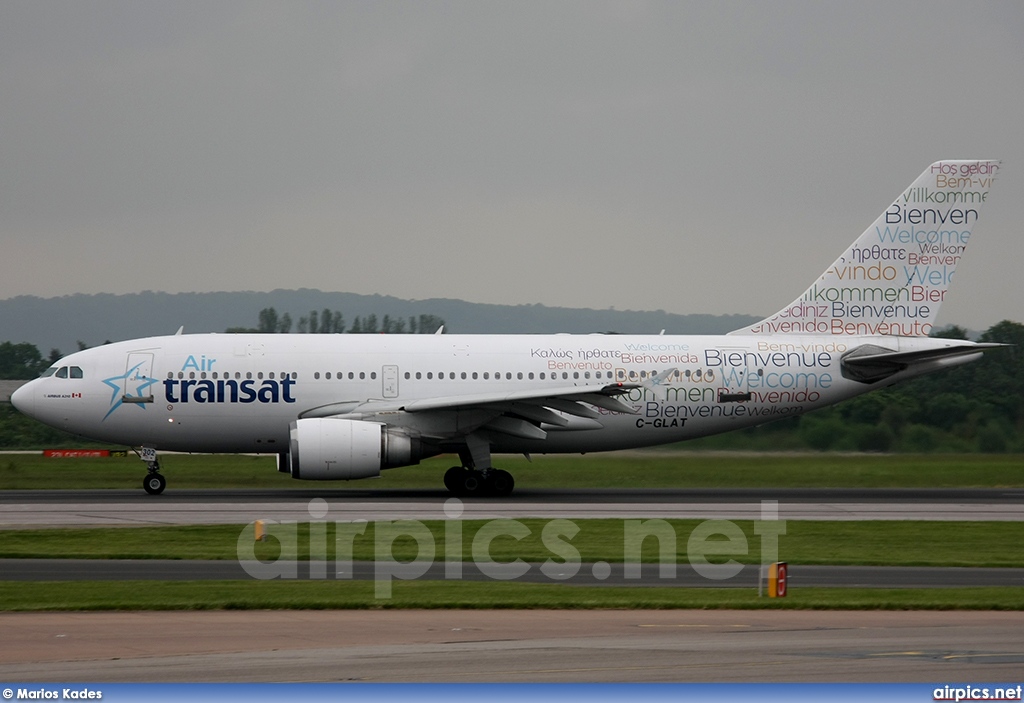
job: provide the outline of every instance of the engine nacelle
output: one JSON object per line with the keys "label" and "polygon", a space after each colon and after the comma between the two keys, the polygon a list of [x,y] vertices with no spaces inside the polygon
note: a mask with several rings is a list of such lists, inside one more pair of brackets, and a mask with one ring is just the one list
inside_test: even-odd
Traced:
{"label": "engine nacelle", "polygon": [[310,480],[352,480],[379,476],[381,469],[418,464],[422,456],[421,444],[418,436],[405,430],[365,421],[325,418],[298,419],[291,425],[288,464],[292,478]]}

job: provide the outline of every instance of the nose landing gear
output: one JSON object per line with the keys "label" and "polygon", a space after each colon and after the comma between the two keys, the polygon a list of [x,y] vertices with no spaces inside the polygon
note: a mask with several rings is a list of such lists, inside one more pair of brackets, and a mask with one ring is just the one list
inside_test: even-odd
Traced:
{"label": "nose landing gear", "polygon": [[140,459],[146,463],[147,469],[147,474],[144,478],[142,484],[145,491],[151,495],[158,495],[162,493],[166,486],[166,479],[160,472],[160,468],[155,449],[142,447],[134,450]]}

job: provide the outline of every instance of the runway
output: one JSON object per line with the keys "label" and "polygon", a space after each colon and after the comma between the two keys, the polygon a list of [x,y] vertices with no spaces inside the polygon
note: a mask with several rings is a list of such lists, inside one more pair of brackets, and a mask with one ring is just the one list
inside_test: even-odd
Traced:
{"label": "runway", "polygon": [[[1024,663],[1023,612],[664,611],[383,611],[285,611],[134,613],[0,613],[0,679],[30,681],[527,681],[531,682],[612,681],[1016,681]],[[488,519],[494,517],[668,517],[760,519],[776,505],[779,519],[880,520],[1024,520],[1024,491],[1017,489],[776,489],[522,491],[509,500],[469,499],[452,502],[442,491],[322,490],[304,488],[280,493],[264,490],[173,490],[154,498],[137,491],[0,491],[0,526],[7,528],[116,525],[246,524],[254,520]],[[149,560],[10,560],[0,561],[0,578],[7,581],[253,579],[237,561]],[[1024,586],[1024,569],[791,565],[790,586],[929,588],[947,586]],[[639,578],[627,577],[623,564],[585,564],[556,582],[572,586],[757,587],[755,568],[747,566],[729,579],[710,579],[682,563],[670,579],[658,571],[659,564],[642,565]],[[295,565],[296,578],[373,579],[374,563],[328,563]],[[519,581],[554,582],[533,563]],[[492,578],[472,564],[461,564],[463,579]],[[444,578],[443,565],[433,565],[421,578]]]}
{"label": "runway", "polygon": [[161,496],[148,496],[140,490],[72,491],[0,491],[0,528],[209,524],[247,524],[256,520],[417,520],[520,518],[626,518],[767,519],[765,511],[774,511],[773,501],[777,502],[777,518],[788,520],[883,520],[1024,521],[1024,489],[595,489],[568,491],[559,489],[522,491],[507,499],[478,498],[453,499],[441,490],[296,490],[277,492],[265,490],[168,490]]}
{"label": "runway", "polygon": [[[517,518],[667,518],[774,519],[795,520],[1024,520],[1024,491],[1017,489],[734,489],[530,490],[509,499],[451,499],[445,492],[433,490],[326,490],[306,489],[278,492],[267,490],[170,490],[158,497],[131,490],[55,491],[0,491],[0,527],[145,526],[196,524],[247,524],[256,520],[283,521],[423,520]],[[162,560],[9,559],[0,561],[0,580],[190,580],[266,578],[269,571],[292,578],[367,579],[376,576],[373,563],[319,563],[311,577],[310,564],[277,562],[272,569],[246,568],[236,561]],[[688,564],[680,564],[667,576],[652,563],[626,574],[622,564],[578,564],[573,571],[553,578],[532,563],[523,574],[520,565],[490,565],[486,574],[474,563],[459,565],[460,578],[599,586],[757,587],[756,568],[746,567],[727,578],[698,573]],[[1024,586],[1024,570],[914,567],[818,566],[794,565],[790,577],[793,585],[926,588],[949,586]],[[438,562],[422,573],[419,564],[392,566],[401,578],[445,579],[444,566]]]}
{"label": "runway", "polygon": [[4,632],[0,681],[206,682],[248,681],[563,682],[745,682],[991,682],[1020,683],[1024,662],[1024,612],[671,611],[643,610],[607,611],[384,610],[380,611],[272,611],[240,612],[0,614],[0,631]]}

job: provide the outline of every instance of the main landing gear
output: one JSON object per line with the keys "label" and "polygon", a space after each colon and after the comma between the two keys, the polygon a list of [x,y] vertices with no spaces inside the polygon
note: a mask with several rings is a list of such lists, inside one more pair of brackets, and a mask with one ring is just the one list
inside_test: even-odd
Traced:
{"label": "main landing gear", "polygon": [[514,488],[514,478],[509,472],[499,469],[492,469],[480,470],[461,467],[452,467],[445,473],[444,482],[447,489],[455,496],[487,496],[502,497],[510,495]]}
{"label": "main landing gear", "polygon": [[514,488],[514,478],[508,471],[492,468],[491,463],[490,442],[486,435],[471,433],[464,438],[464,443],[458,450],[462,465],[450,468],[444,475],[444,485],[454,496],[481,496],[504,497],[510,495]]}
{"label": "main landing gear", "polygon": [[166,479],[160,472],[159,463],[157,459],[156,450],[148,448],[143,448],[135,450],[139,458],[145,462],[147,467],[147,474],[143,480],[142,484],[145,491],[151,495],[158,495],[162,493],[166,486]]}

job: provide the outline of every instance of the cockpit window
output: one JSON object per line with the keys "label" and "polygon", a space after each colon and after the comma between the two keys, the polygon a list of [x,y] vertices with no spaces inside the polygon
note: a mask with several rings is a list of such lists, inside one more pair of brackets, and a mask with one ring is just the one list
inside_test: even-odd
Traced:
{"label": "cockpit window", "polygon": [[64,379],[80,379],[84,378],[84,373],[82,368],[77,366],[61,366],[63,367],[52,366],[42,373],[41,378],[54,377]]}

